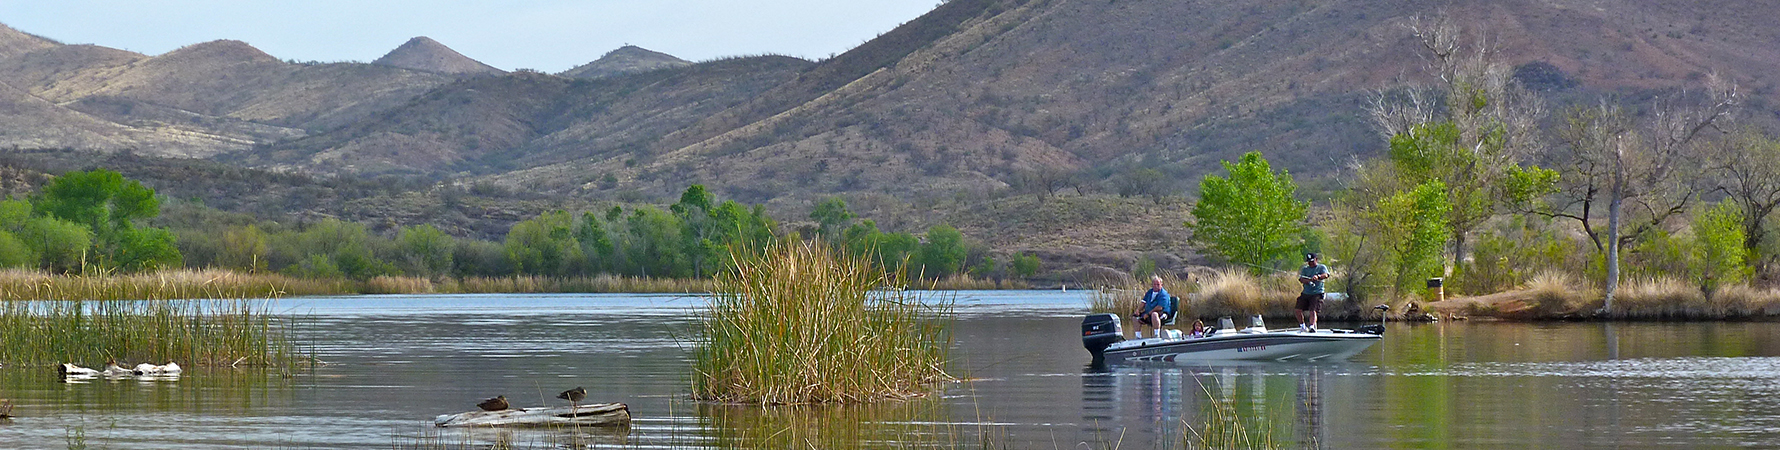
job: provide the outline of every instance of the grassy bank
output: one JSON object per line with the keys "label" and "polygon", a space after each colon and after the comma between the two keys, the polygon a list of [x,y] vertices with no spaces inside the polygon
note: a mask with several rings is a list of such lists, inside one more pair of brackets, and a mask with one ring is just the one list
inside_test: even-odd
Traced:
{"label": "grassy bank", "polygon": [[1621,284],[1612,307],[1602,311],[1606,301],[1599,288],[1564,273],[1541,273],[1513,291],[1430,303],[1427,308],[1437,312],[1518,320],[1556,320],[1597,318],[1597,312],[1603,313],[1603,318],[1621,320],[1768,320],[1780,318],[1780,290],[1757,288],[1742,284],[1726,286],[1710,291],[1680,279],[1667,277],[1633,279]]}
{"label": "grassy bank", "polygon": [[849,403],[919,396],[931,391],[933,384],[950,378],[943,369],[950,346],[947,324],[949,301],[925,301],[896,273],[871,264],[867,259],[839,254],[817,243],[777,243],[762,257],[738,257],[737,271],[719,276],[696,339],[693,391],[696,398],[725,403],[768,404]]}

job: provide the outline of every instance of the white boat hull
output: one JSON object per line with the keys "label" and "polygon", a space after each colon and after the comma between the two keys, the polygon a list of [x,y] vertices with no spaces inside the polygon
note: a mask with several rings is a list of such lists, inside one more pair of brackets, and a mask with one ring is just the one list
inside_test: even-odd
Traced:
{"label": "white boat hull", "polygon": [[1383,339],[1381,335],[1340,330],[1322,330],[1312,333],[1289,330],[1264,331],[1222,332],[1209,337],[1173,339],[1152,338],[1117,342],[1107,347],[1101,355],[1106,363],[1137,362],[1213,361],[1255,360],[1272,361],[1311,361],[1348,359]]}

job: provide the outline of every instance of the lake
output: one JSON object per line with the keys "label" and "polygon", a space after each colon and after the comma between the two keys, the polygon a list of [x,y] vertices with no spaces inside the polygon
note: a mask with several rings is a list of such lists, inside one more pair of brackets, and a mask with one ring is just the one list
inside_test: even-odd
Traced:
{"label": "lake", "polygon": [[[689,400],[689,338],[703,299],[669,295],[431,295],[282,299],[271,309],[294,317],[297,343],[328,364],[289,375],[256,370],[192,369],[177,382],[102,381],[62,384],[50,368],[0,368],[0,398],[12,398],[18,418],[0,424],[0,448],[475,448],[504,443],[521,448],[782,448],[808,441],[819,447],[981,447],[985,441],[995,448],[1172,448],[1204,425],[1289,448],[1625,448],[1780,447],[1780,323],[1497,323],[1390,324],[1384,341],[1348,361],[1292,364],[1147,365],[1092,368],[1078,338],[1087,292],[969,291],[955,293],[955,382],[931,398],[866,406],[767,408],[708,405]],[[468,411],[483,398],[505,394],[515,406],[566,405],[554,394],[581,385],[589,391],[588,402],[627,402],[635,419],[629,430],[439,430],[430,426],[435,415]]]}

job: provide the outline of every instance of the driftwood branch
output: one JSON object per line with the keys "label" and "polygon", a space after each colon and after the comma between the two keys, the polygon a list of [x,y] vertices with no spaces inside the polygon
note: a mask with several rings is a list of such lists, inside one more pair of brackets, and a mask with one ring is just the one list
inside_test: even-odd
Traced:
{"label": "driftwood branch", "polygon": [[620,403],[581,404],[576,407],[543,407],[510,409],[494,411],[474,411],[455,414],[440,415],[434,420],[437,427],[534,427],[567,426],[620,427],[629,426],[630,417],[627,405]]}

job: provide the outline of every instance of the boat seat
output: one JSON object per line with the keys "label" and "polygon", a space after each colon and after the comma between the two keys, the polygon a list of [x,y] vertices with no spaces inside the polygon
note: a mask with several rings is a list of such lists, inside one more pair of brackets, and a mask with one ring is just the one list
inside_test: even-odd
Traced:
{"label": "boat seat", "polygon": [[1176,296],[1171,296],[1169,300],[1170,304],[1170,310],[1174,312],[1169,316],[1167,320],[1162,323],[1163,326],[1172,326],[1176,324],[1180,311],[1179,307],[1180,297]]}

